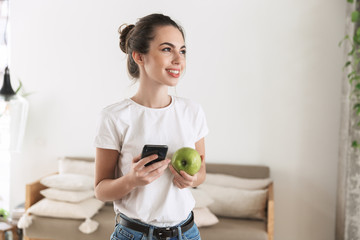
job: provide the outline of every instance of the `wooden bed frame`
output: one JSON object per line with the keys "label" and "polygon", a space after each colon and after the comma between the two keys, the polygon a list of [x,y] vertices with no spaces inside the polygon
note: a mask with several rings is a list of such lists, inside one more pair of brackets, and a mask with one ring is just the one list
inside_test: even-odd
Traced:
{"label": "wooden bed frame", "polygon": [[268,188],[268,193],[267,212],[267,226],[268,240],[274,240],[274,188],[273,183],[271,183]]}

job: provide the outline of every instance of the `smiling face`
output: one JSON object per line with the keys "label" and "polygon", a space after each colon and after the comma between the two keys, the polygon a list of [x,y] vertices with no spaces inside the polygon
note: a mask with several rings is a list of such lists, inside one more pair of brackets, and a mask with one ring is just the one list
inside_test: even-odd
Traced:
{"label": "smiling face", "polygon": [[172,26],[160,26],[155,29],[155,38],[151,41],[148,53],[141,55],[140,80],[150,81],[157,84],[169,86],[175,86],[184,70],[186,65],[186,57],[185,59],[186,49],[184,39],[180,31],[176,28]]}

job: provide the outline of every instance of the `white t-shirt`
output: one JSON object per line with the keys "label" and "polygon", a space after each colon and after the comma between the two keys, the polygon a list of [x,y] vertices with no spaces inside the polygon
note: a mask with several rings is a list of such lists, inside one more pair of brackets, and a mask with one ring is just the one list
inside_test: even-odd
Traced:
{"label": "white t-shirt", "polygon": [[[182,147],[190,147],[195,148],[195,143],[207,135],[208,131],[205,115],[200,105],[190,100],[172,96],[172,100],[170,105],[164,108],[157,109],[145,107],[129,99],[125,99],[122,101],[109,106],[103,109],[99,123],[95,140],[95,147],[116,150],[119,152],[118,170],[118,176],[123,176],[129,172],[133,158],[140,154],[145,144],[151,144],[168,145],[168,149],[167,158],[171,158],[174,152]],[[189,189],[180,189],[173,184],[173,176],[169,169],[166,169],[163,175],[148,185],[136,188],[121,199],[114,202],[114,207],[116,212],[120,212],[131,218],[136,219],[149,224],[162,227],[175,225],[186,219],[196,203],[195,202]]]}

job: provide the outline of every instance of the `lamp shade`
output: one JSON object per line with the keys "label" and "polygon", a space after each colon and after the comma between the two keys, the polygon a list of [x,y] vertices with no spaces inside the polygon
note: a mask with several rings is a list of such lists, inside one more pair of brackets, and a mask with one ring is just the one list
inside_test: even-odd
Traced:
{"label": "lamp shade", "polygon": [[9,70],[6,66],[4,77],[3,85],[0,91],[0,150],[8,150],[14,152],[20,152],[22,145],[25,129],[27,117],[28,109],[28,101],[20,95],[15,93],[11,86]]}

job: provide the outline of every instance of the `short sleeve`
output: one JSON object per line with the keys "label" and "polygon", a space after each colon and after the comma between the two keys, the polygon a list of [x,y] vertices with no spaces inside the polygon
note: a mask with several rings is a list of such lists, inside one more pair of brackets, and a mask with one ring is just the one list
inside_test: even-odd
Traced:
{"label": "short sleeve", "polygon": [[121,141],[120,132],[117,130],[115,122],[107,112],[103,111],[102,111],[99,118],[96,133],[94,144],[95,147],[100,148],[117,150],[119,153],[121,150]]}
{"label": "short sleeve", "polygon": [[207,124],[206,117],[204,112],[201,106],[199,104],[199,107],[196,119],[197,133],[196,143],[198,141],[207,135],[209,131]]}

